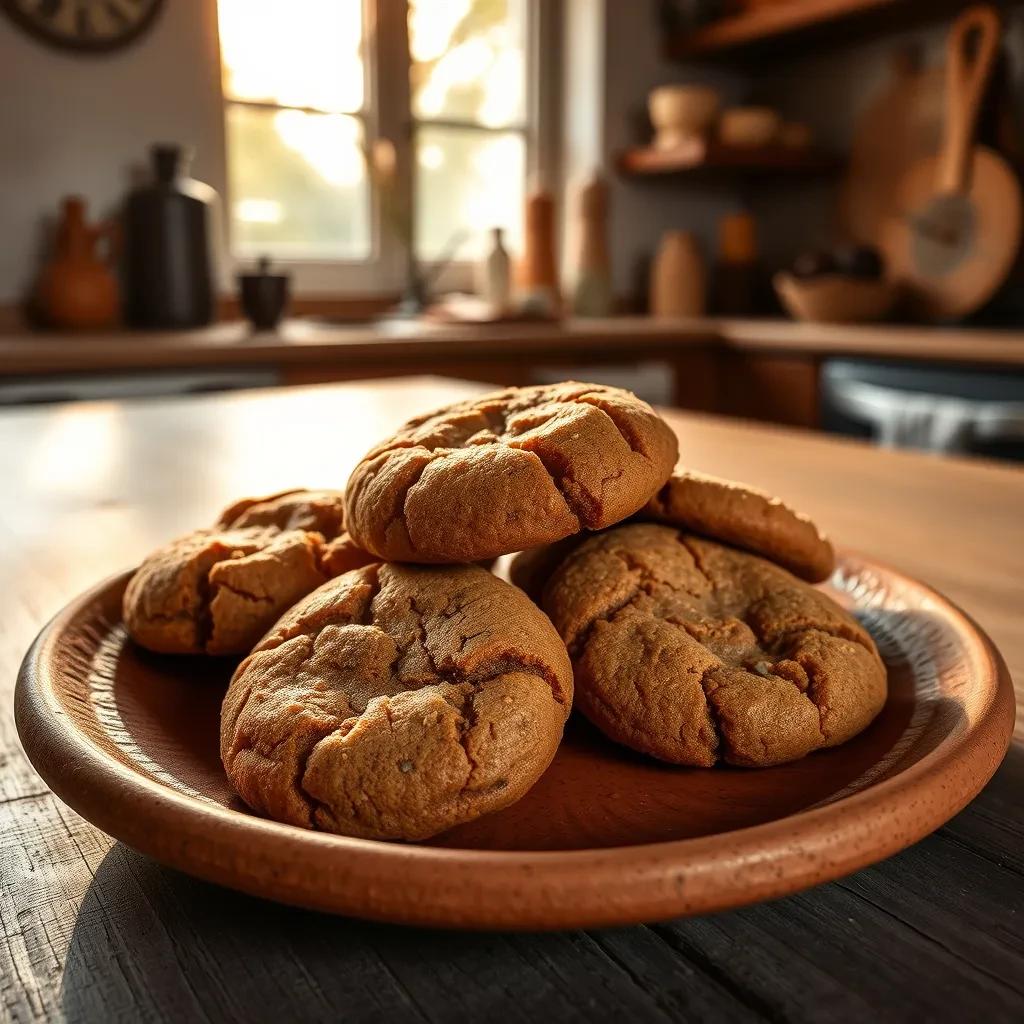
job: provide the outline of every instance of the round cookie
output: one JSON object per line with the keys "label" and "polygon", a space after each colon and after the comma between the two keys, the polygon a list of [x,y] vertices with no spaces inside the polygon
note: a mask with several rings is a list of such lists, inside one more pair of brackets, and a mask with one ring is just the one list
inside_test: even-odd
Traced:
{"label": "round cookie", "polygon": [[683,528],[763,556],[810,582],[819,582],[828,578],[834,569],[835,559],[832,546],[808,517],[789,508],[778,499],[765,493],[738,483],[690,471],[677,471],[640,512],[640,517]]}
{"label": "round cookie", "polygon": [[567,645],[574,663],[577,707],[609,737],[639,751],[681,765],[710,766],[720,761],[743,766],[765,766],[797,759],[818,748],[841,744],[865,728],[880,710],[886,698],[886,671],[867,632],[827,596],[765,559],[658,524],[630,524],[589,539],[565,558],[545,587],[543,603]]}
{"label": "round cookie", "polygon": [[323,536],[305,531],[256,527],[232,530],[197,530],[173,541],[146,558],[127,585],[123,601],[123,617],[130,637],[142,646],[159,653],[223,655],[247,652],[283,611],[328,579],[318,560]]}
{"label": "round cookie", "polygon": [[537,781],[555,754],[572,701],[572,673],[567,654],[550,621],[519,591],[474,565],[444,568],[373,564],[330,581],[287,612],[237,669],[224,699],[221,724],[221,756],[229,779],[246,804],[273,819],[304,827],[367,838],[419,840],[515,802]]}
{"label": "round cookie", "polygon": [[677,454],[676,436],[651,408],[627,391],[593,384],[565,383],[557,385],[514,388],[456,404],[408,422],[390,439],[369,452],[351,474],[346,494],[348,528],[356,544],[386,560],[431,563],[477,561],[560,539],[585,529],[600,529],[626,518],[642,507],[668,477]]}
{"label": "round cookie", "polygon": [[237,654],[247,652],[286,609],[331,577],[373,560],[356,546],[344,531],[344,509],[342,492],[295,490],[264,498],[239,500],[222,513],[215,528],[198,530],[172,541],[146,558],[128,585],[123,599],[123,615],[129,633],[138,644],[161,653]]}

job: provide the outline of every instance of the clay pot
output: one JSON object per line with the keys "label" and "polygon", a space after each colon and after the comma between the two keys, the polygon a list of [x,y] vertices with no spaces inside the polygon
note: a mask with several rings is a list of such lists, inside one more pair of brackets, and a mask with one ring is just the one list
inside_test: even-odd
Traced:
{"label": "clay pot", "polygon": [[[49,326],[62,329],[83,330],[107,328],[117,323],[120,305],[118,282],[111,265],[116,241],[116,226],[112,221],[88,226],[84,199],[70,196],[63,201],[61,219],[58,226],[54,256],[42,269],[36,289],[36,304],[41,319]],[[108,250],[104,259],[99,256],[99,242],[107,240]]]}
{"label": "clay pot", "polygon": [[659,149],[672,149],[692,139],[706,136],[719,112],[720,98],[716,90],[704,85],[669,85],[654,89],[648,96],[648,113],[655,129],[654,148]]}
{"label": "clay pot", "polygon": [[270,260],[264,257],[259,260],[257,272],[238,276],[239,293],[241,309],[255,330],[272,330],[278,325],[288,305],[290,280],[288,275],[270,273]]}
{"label": "clay pot", "polygon": [[664,234],[651,270],[650,298],[650,314],[656,317],[694,317],[704,315],[706,308],[707,276],[704,258],[692,233],[679,230],[670,230]]}

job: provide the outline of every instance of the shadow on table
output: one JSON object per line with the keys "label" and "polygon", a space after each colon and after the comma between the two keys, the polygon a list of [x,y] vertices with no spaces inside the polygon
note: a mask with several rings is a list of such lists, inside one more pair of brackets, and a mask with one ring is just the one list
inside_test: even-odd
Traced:
{"label": "shadow on table", "polygon": [[[779,1016],[809,1021],[826,998],[839,1019],[858,1019],[883,1008],[882,1019],[907,1019],[900,1014],[983,1005],[1006,1009],[1017,996],[992,978],[1009,976],[1020,960],[992,936],[1017,934],[1022,906],[1019,787],[1024,784],[1024,746],[1015,745],[992,783],[969,809],[917,846],[845,880],[785,900],[719,915],[642,928],[542,934],[458,933],[368,923],[280,906],[190,878],[116,843],[100,865],[82,903],[69,946],[60,994],[68,1021],[222,1020],[290,1022],[296,1020],[462,1020],[500,1011],[501,1019],[756,1019]],[[794,949],[815,951],[801,971],[800,987],[791,985]],[[935,903],[934,892],[970,892],[970,900]],[[856,916],[859,941],[851,947],[846,931]]]}

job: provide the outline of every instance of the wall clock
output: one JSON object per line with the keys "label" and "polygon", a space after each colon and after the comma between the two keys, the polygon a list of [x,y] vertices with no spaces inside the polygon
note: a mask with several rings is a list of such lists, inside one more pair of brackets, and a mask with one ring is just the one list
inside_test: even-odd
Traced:
{"label": "wall clock", "polygon": [[164,0],[0,0],[0,8],[19,26],[37,39],[58,48],[79,51],[108,51],[127,45],[148,28],[163,5]]}

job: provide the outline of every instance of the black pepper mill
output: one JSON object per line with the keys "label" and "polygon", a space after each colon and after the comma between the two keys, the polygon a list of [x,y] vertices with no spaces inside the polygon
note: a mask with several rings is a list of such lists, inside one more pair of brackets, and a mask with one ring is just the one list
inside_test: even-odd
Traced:
{"label": "black pepper mill", "polygon": [[124,276],[127,322],[133,326],[148,328],[187,328],[209,324],[215,315],[211,247],[211,216],[216,194],[212,188],[187,176],[189,156],[180,146],[160,144],[151,147],[154,181],[130,192],[124,212]]}

